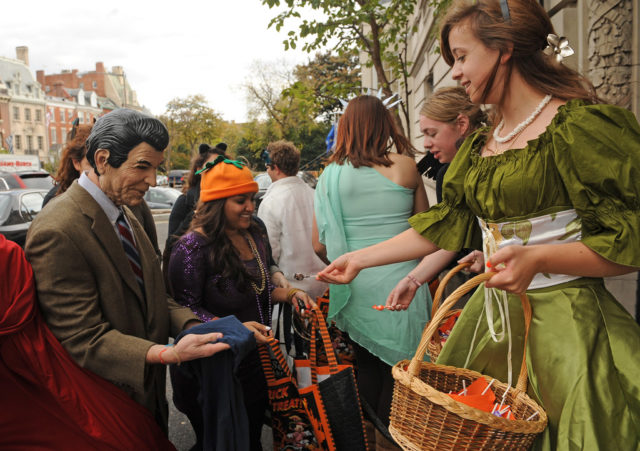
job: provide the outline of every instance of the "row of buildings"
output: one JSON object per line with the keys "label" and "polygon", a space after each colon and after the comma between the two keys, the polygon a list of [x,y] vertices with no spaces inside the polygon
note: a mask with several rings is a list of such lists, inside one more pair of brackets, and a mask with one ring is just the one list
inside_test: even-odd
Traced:
{"label": "row of buildings", "polygon": [[16,47],[16,59],[0,56],[0,150],[19,155],[38,155],[41,161],[55,161],[65,143],[73,122],[77,117],[80,123],[90,123],[100,116],[116,108],[123,107],[143,110],[138,102],[136,93],[129,85],[122,67],[117,66],[108,71],[102,62],[96,62],[94,71],[80,72],[76,70],[66,70],[56,74],[47,74],[42,70],[36,71],[35,77],[29,65],[28,47]]}

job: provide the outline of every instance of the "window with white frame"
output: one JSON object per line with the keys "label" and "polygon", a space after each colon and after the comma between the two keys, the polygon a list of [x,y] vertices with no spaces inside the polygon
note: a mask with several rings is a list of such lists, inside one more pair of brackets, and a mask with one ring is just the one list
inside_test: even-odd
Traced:
{"label": "window with white frame", "polygon": [[57,132],[55,128],[52,128],[51,131],[51,144],[56,144],[57,142]]}
{"label": "window with white frame", "polygon": [[44,143],[43,136],[38,136],[37,139],[38,150],[43,150],[43,145]]}
{"label": "window with white frame", "polygon": [[42,111],[39,109],[38,108],[35,112],[35,118],[36,122],[42,122]]}
{"label": "window with white frame", "polygon": [[21,150],[22,149],[21,136],[19,135],[15,135],[14,138],[15,149],[17,150]]}
{"label": "window with white frame", "polygon": [[27,135],[26,138],[27,151],[28,150],[32,150],[33,148],[33,138],[31,135]]}
{"label": "window with white frame", "polygon": [[29,108],[25,108],[25,120],[27,121],[31,121],[31,109]]}
{"label": "window with white frame", "polygon": [[13,119],[16,120],[20,120],[20,111],[19,107],[15,106],[17,107],[13,107]]}

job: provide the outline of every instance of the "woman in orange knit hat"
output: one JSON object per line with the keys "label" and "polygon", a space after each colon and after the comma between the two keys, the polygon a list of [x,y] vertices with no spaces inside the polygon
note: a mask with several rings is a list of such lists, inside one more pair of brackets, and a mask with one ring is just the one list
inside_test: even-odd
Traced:
{"label": "woman in orange knit hat", "polygon": [[[191,308],[201,320],[208,321],[225,316],[234,315],[245,324],[263,333],[271,324],[272,302],[291,303],[296,310],[310,309],[314,304],[307,294],[297,289],[276,288],[271,281],[267,259],[267,249],[268,237],[253,217],[255,206],[253,198],[259,188],[250,171],[243,163],[220,156],[215,160],[206,164],[202,171],[199,202],[189,230],[175,245],[169,263],[169,279],[176,301]],[[243,360],[237,373],[241,382],[249,421],[251,449],[260,449],[260,436],[265,410],[268,405],[266,384],[257,349]],[[187,393],[191,387],[173,377],[175,406],[188,415],[197,434],[199,430],[198,406],[190,405],[196,400]]]}

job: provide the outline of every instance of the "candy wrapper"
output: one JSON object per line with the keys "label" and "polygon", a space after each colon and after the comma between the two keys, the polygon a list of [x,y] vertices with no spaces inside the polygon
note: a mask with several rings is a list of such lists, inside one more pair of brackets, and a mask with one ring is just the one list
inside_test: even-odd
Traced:
{"label": "candy wrapper", "polygon": [[463,390],[457,393],[451,393],[448,395],[455,400],[477,409],[492,413],[494,415],[513,420],[515,418],[512,413],[510,406],[504,403],[508,389],[505,393],[501,402],[497,402],[495,394],[490,387],[494,380],[489,383],[483,378],[479,378],[466,388],[464,380],[463,383]]}

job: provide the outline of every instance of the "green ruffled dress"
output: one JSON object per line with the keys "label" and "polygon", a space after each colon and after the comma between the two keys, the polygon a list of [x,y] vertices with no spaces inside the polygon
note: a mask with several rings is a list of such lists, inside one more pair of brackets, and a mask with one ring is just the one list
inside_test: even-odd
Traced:
{"label": "green ruffled dress", "polygon": [[[640,267],[640,127],[632,113],[610,105],[587,105],[577,99],[562,106],[545,132],[522,149],[514,149],[493,157],[482,157],[480,153],[486,138],[482,130],[466,140],[446,174],[442,203],[409,219],[413,228],[442,248],[456,251],[464,248],[482,249],[482,239],[477,218],[498,223],[522,220],[574,209],[581,220],[581,241],[604,258],[627,266]],[[527,291],[534,312],[526,352],[529,379],[528,394],[543,406],[549,417],[549,426],[536,442],[535,449],[556,450],[638,450],[640,444],[640,327],[607,290],[600,278],[580,278],[558,285]],[[436,362],[463,368],[467,359],[478,318],[484,315],[484,290],[480,289],[471,298]],[[484,318],[479,324],[468,367],[502,381],[507,382],[507,338],[496,344],[489,335],[487,322]],[[510,294],[508,303],[512,334],[512,356],[514,379],[518,374],[523,351],[523,317],[519,298]],[[496,313],[494,324],[498,330],[500,321]]]}

